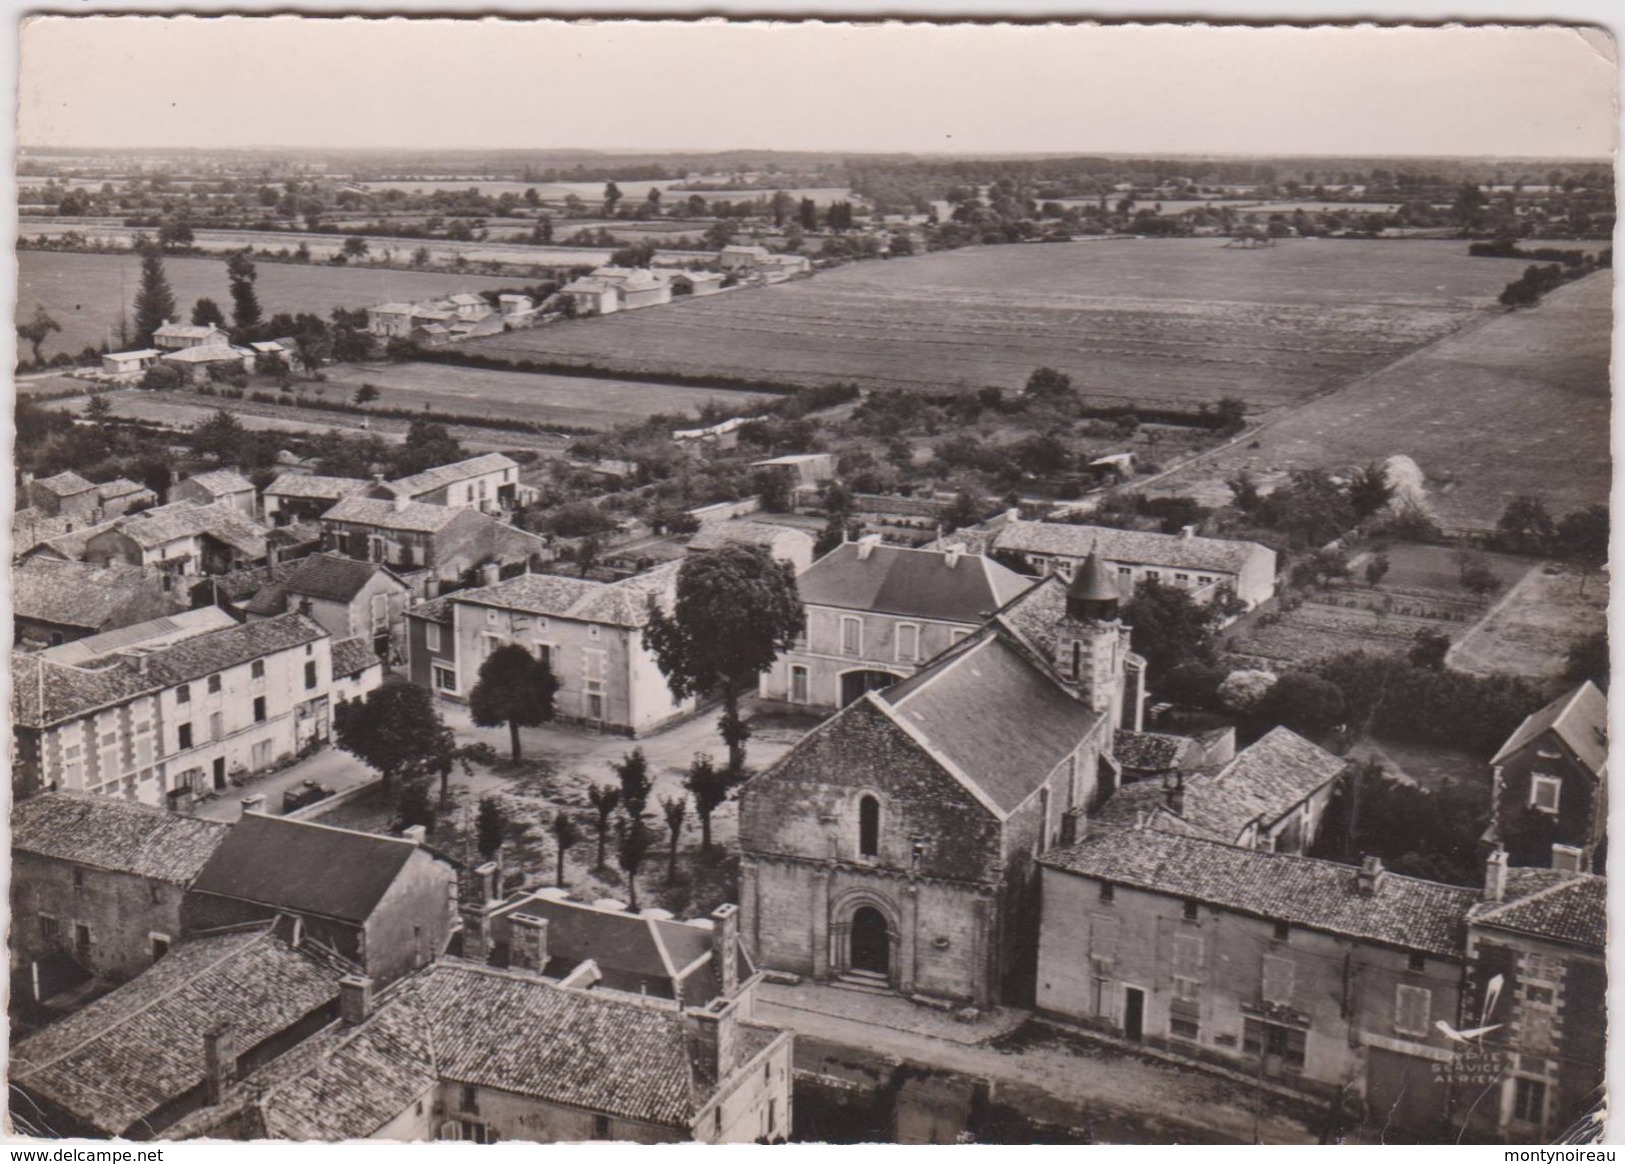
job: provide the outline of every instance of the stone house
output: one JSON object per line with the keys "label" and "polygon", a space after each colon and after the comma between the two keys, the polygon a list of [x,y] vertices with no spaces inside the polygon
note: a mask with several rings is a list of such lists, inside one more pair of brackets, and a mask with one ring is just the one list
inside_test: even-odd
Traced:
{"label": "stone house", "polygon": [[374,649],[374,642],[369,638],[357,637],[333,641],[331,650],[333,670],[332,697],[335,706],[345,700],[363,698],[371,691],[382,685],[385,679],[384,660]]}
{"label": "stone house", "polygon": [[1457,1100],[1440,1068],[1454,1060],[1455,1042],[1436,1025],[1459,1018],[1467,959],[1464,939],[1467,913],[1479,900],[1478,891],[1391,874],[1373,857],[1361,867],[1255,850],[1146,827],[1114,829],[1041,858],[1043,913],[1036,1002],[1039,1012],[1226,1067],[1357,1110],[1361,1105],[1398,1127],[1436,1134],[1450,1117]]}
{"label": "stone house", "polygon": [[728,272],[754,269],[766,263],[773,256],[765,247],[757,245],[727,245],[720,250],[718,261],[723,270]]}
{"label": "stone house", "polygon": [[374,486],[374,481],[294,473],[283,473],[267,486],[261,497],[264,520],[276,528],[305,521],[316,521],[337,503],[347,497],[364,493]]}
{"label": "stone house", "polygon": [[14,633],[14,646],[26,648],[53,646],[158,618],[185,608],[185,599],[166,585],[163,576],[120,563],[101,565],[36,556],[14,567],[11,574]]}
{"label": "stone house", "polygon": [[14,791],[19,798],[41,790],[86,791],[179,809],[198,796],[225,793],[230,778],[264,770],[329,735],[332,670],[328,631],[299,613],[239,625],[225,612],[211,606],[30,654],[13,654]]}
{"label": "stone house", "polygon": [[227,824],[190,817],[120,799],[74,793],[49,793],[16,803],[11,816],[11,916],[10,937],[13,1001],[43,1002],[84,975],[117,982],[132,978],[163,957],[182,936],[181,905],[183,894],[231,827]]}
{"label": "stone house", "polygon": [[338,640],[362,637],[380,657],[404,657],[404,615],[413,595],[410,586],[385,565],[320,552],[272,569],[274,576],[242,608],[249,618],[275,617],[291,610],[305,612]]}
{"label": "stone house", "polygon": [[1474,991],[1462,1025],[1483,1031],[1472,1060],[1495,1086],[1470,1114],[1469,1128],[1481,1138],[1527,1143],[1550,1143],[1602,1097],[1607,1039],[1606,958],[1607,925],[1606,882],[1599,876],[1554,869],[1507,868],[1505,852],[1492,853],[1487,867],[1485,900],[1468,913]]}
{"label": "stone house", "polygon": [[109,375],[135,377],[149,367],[163,354],[161,350],[154,348],[147,348],[120,352],[102,353],[101,358],[101,371]]}
{"label": "stone house", "polygon": [[236,508],[223,504],[202,504],[189,500],[182,500],[121,518],[88,532],[83,541],[83,560],[98,563],[121,561],[135,566],[156,568],[186,576],[226,573],[263,563],[269,555],[264,528]]}
{"label": "stone house", "polygon": [[248,372],[253,370],[255,355],[250,349],[221,345],[195,346],[169,352],[160,359],[164,365],[176,369],[187,383],[199,385],[209,384],[216,368],[229,372]]}
{"label": "stone house", "polygon": [[521,491],[532,492],[519,484],[519,468],[516,462],[501,453],[489,453],[388,482],[375,483],[367,492],[370,497],[387,500],[403,497],[413,502],[455,508],[472,508],[484,513],[495,515],[514,508],[522,501]]}
{"label": "stone house", "polygon": [[239,473],[228,469],[219,469],[196,474],[175,482],[169,492],[169,502],[192,501],[200,505],[221,505],[235,510],[250,520],[258,519],[257,495],[253,484]]}
{"label": "stone house", "polygon": [[1095,560],[1069,590],[1048,579],[908,679],[853,701],[744,786],[740,794],[741,900],[745,941],[764,968],[985,1006],[1031,1000],[1037,941],[1037,859],[1054,844],[1070,842],[1085,814],[1112,793],[1118,779],[1111,753],[1114,730],[1136,698],[1124,688],[1137,666],[1108,580]]}
{"label": "stone house", "polygon": [[1589,680],[1526,719],[1491,759],[1493,777],[1491,838],[1508,849],[1512,864],[1604,872],[1607,842],[1608,713],[1606,696]]}
{"label": "stone house", "polygon": [[526,574],[490,585],[458,592],[409,610],[409,677],[448,698],[464,700],[477,681],[479,665],[499,646],[516,642],[550,666],[559,683],[555,699],[556,719],[632,735],[645,733],[693,711],[693,700],[675,701],[654,658],[642,641],[651,598],[668,606],[674,600],[677,563],[670,563],[643,574],[611,583],[552,575]]}
{"label": "stone house", "polygon": [[618,293],[620,310],[630,310],[650,306],[669,304],[672,298],[673,288],[670,281],[660,277],[646,268],[626,268],[611,266],[603,266],[593,270],[589,277],[614,286]]}
{"label": "stone house", "polygon": [[379,984],[387,984],[433,961],[444,952],[456,919],[456,872],[450,864],[415,840],[360,832],[246,810],[195,877],[183,904],[183,919],[189,933],[287,916],[299,919],[304,933],[357,966]]}
{"label": "stone house", "polygon": [[797,585],[808,617],[804,639],[782,655],[762,677],[759,687],[761,698],[819,708],[837,708],[916,673],[922,665],[968,635],[1031,585],[1031,581],[987,558],[959,551],[916,549],[882,544],[876,534],[838,546],[797,576]]}
{"label": "stone house", "polygon": [[412,579],[418,597],[432,597],[429,584],[460,583],[464,574],[490,563],[511,564],[548,559],[546,540],[502,523],[474,509],[425,504],[400,496],[390,500],[350,495],[327,510],[321,518],[324,548],[358,560],[383,563],[403,578],[418,575]]}
{"label": "stone house", "polygon": [[583,276],[573,280],[558,291],[558,295],[569,301],[578,315],[605,315],[622,310],[620,286],[614,281],[592,276]]}
{"label": "stone house", "polygon": [[70,516],[91,519],[99,517],[100,499],[95,485],[72,470],[67,470],[50,477],[23,481],[27,504],[37,509],[44,515],[50,517]]}

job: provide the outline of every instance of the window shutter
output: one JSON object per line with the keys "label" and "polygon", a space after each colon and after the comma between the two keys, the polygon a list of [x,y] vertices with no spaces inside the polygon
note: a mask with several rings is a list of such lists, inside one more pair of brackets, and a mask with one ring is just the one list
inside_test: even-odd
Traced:
{"label": "window shutter", "polygon": [[1290,959],[1266,955],[1263,959],[1261,995],[1264,1001],[1278,1005],[1291,1005],[1295,982],[1295,965]]}
{"label": "window shutter", "polygon": [[1115,959],[1120,919],[1109,915],[1095,915],[1091,917],[1090,932],[1090,951],[1093,958],[1104,961]]}
{"label": "window shutter", "polygon": [[1202,938],[1193,936],[1178,935],[1174,936],[1173,962],[1175,976],[1185,978],[1197,978],[1200,972],[1202,956]]}
{"label": "window shutter", "polygon": [[1431,992],[1426,989],[1400,984],[1397,988],[1395,1027],[1400,1032],[1414,1034],[1426,1034],[1431,1016]]}

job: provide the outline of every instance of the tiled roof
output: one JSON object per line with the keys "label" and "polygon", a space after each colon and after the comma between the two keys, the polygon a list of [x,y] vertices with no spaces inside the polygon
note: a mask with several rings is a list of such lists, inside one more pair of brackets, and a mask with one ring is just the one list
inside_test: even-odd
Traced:
{"label": "tiled roof", "polygon": [[193,884],[193,891],[248,901],[285,910],[357,922],[368,919],[418,846],[407,840],[260,814],[246,814],[234,825],[231,835],[218,847]]}
{"label": "tiled roof", "polygon": [[1600,776],[1606,773],[1608,754],[1607,724],[1608,718],[1607,699],[1589,679],[1571,692],[1525,719],[1492,760],[1491,764],[1498,764],[1508,756],[1520,750],[1548,730],[1553,730],[1591,771]]}
{"label": "tiled roof", "polygon": [[94,484],[72,470],[68,470],[51,477],[35,480],[33,484],[35,488],[51,493],[59,497],[75,496],[95,489]]}
{"label": "tiled roof", "polygon": [[1164,790],[1160,779],[1143,779],[1119,787],[1088,819],[1091,830],[1146,827],[1187,836],[1203,836],[1200,832],[1174,814],[1168,804],[1169,793]]}
{"label": "tiled roof", "polygon": [[328,636],[328,631],[299,612],[274,618],[252,621],[189,638],[170,646],[151,651],[144,660],[148,673],[167,685],[188,682],[281,651],[292,649]]}
{"label": "tiled roof", "polygon": [[16,727],[41,728],[80,716],[89,711],[118,704],[160,688],[150,677],[140,675],[125,664],[117,663],[91,668],[54,664],[37,654],[14,652],[11,657],[13,722]]}
{"label": "tiled roof", "polygon": [[771,548],[787,536],[811,543],[813,539],[804,531],[787,526],[740,520],[712,523],[691,537],[687,548],[698,550],[714,549],[726,545],[739,543],[764,546]]}
{"label": "tiled roof", "polygon": [[1345,936],[1451,957],[1464,955],[1466,913],[1479,898],[1478,891],[1383,872],[1370,895],[1358,890],[1358,868],[1323,860],[1241,848],[1211,840],[1176,835],[1161,830],[1124,828],[1111,831],[1039,858],[1047,867]]}
{"label": "tiled roof", "polygon": [[155,549],[180,539],[207,534],[252,558],[264,557],[266,553],[265,529],[231,506],[219,503],[203,504],[188,499],[158,507],[121,519],[114,523],[118,531],[145,549]]}
{"label": "tiled roof", "polygon": [[[288,572],[281,576],[280,583],[289,593],[345,603],[351,602],[379,573],[394,577],[387,567],[377,563],[364,562],[331,553],[318,553],[299,559]],[[406,587],[396,579],[401,590]]]}
{"label": "tiled roof", "polygon": [[125,518],[121,517],[94,525],[81,525],[82,518],[47,519],[61,522],[60,532],[47,532],[44,526],[39,527],[36,533],[30,533],[30,540],[37,539],[34,548],[42,546],[67,559],[83,560],[90,537],[104,532],[118,529]]}
{"label": "tiled roof", "polygon": [[407,616],[450,626],[453,621],[453,601],[457,595],[453,594],[431,600],[409,608],[406,612]]}
{"label": "tiled roof", "polygon": [[323,522],[343,522],[386,529],[433,533],[442,530],[467,510],[410,501],[398,505],[395,500],[371,498],[351,495],[340,500],[322,516]]}
{"label": "tiled roof", "polygon": [[187,480],[204,489],[216,497],[222,497],[247,491],[252,492],[254,488],[251,482],[237,472],[227,469],[218,469],[192,475]]}
{"label": "tiled roof", "polygon": [[110,656],[138,647],[150,649],[175,643],[197,635],[238,625],[238,620],[218,606],[204,606],[117,628],[48,648],[40,654],[53,663],[71,666],[97,666]]}
{"label": "tiled roof", "polygon": [[265,496],[308,499],[328,499],[336,501],[367,488],[372,482],[367,480],[291,473],[285,473],[278,476],[264,491]]}
{"label": "tiled roof", "polygon": [[243,355],[236,349],[225,344],[195,346],[172,351],[161,357],[167,361],[195,364],[241,361]]}
{"label": "tiled roof", "polygon": [[1600,876],[1549,869],[1509,868],[1503,901],[1481,903],[1470,910],[1469,919],[1473,924],[1483,924],[1603,950],[1607,936],[1606,880]]}
{"label": "tiled roof", "polygon": [[985,557],[961,554],[951,567],[948,554],[941,551],[847,542],[822,557],[796,579],[803,603],[976,625],[1031,586],[1030,580]]}
{"label": "tiled roof", "polygon": [[148,487],[123,477],[98,485],[97,490],[99,497],[105,501],[129,496],[137,494],[148,494],[153,493]]}
{"label": "tiled roof", "polygon": [[1346,762],[1284,727],[1278,727],[1244,750],[1214,776],[1201,774],[1186,778],[1180,816],[1214,839],[1235,842],[1251,822],[1273,823],[1338,776]]}
{"label": "tiled roof", "polygon": [[224,823],[187,816],[117,798],[58,792],[47,793],[14,804],[11,815],[11,844],[14,851],[180,885],[189,885],[232,826]]}
{"label": "tiled roof", "polygon": [[14,1046],[9,1081],[62,1107],[82,1121],[114,1136],[139,1126],[141,1120],[200,1085],[205,1076],[204,1035],[223,1021],[230,1024],[240,1055],[336,1000],[343,968],[330,959],[292,947],[265,928],[185,940],[132,981]]}
{"label": "tiled roof", "polygon": [[1114,735],[1113,756],[1124,768],[1148,772],[1171,771],[1180,768],[1196,747],[1195,742],[1187,737],[1160,733],[1119,730]]}
{"label": "tiled roof", "polygon": [[104,565],[39,557],[13,567],[12,576],[14,617],[94,630],[98,629],[115,617],[123,606],[149,589],[157,590],[156,581],[140,568],[117,562]]}
{"label": "tiled roof", "polygon": [[503,454],[488,453],[448,465],[433,468],[388,483],[388,487],[398,495],[416,497],[454,483],[507,469],[517,469],[517,463]]}
{"label": "tiled roof", "polygon": [[1252,554],[1268,551],[1255,543],[1203,537],[1193,537],[1081,525],[1015,520],[1005,521],[996,532],[992,543],[997,550],[1057,555],[1082,560],[1093,548],[1107,561],[1238,574]]}
{"label": "tiled roof", "polygon": [[1098,725],[1101,717],[999,635],[990,633],[960,652],[946,656],[924,670],[874,696],[944,767],[1003,813],[1008,813],[1032,796],[1056,768]]}
{"label": "tiled roof", "polygon": [[[613,584],[557,575],[525,574],[488,586],[457,592],[446,597],[453,603],[470,603],[544,616],[635,628],[647,623],[649,595],[664,600],[672,591],[681,562],[671,562]],[[420,606],[412,611],[418,617],[425,617]]]}
{"label": "tiled roof", "polygon": [[67,534],[70,528],[80,526],[85,519],[81,516],[66,515],[50,516],[36,506],[25,506],[14,510],[12,521],[12,552],[14,556],[21,555],[50,540]]}
{"label": "tiled roof", "polygon": [[363,635],[332,642],[331,646],[332,670],[335,677],[349,677],[360,673],[372,666],[380,665],[380,660],[371,642]]}
{"label": "tiled roof", "polygon": [[223,334],[217,326],[211,324],[205,325],[186,324],[175,322],[165,324],[153,332],[155,336],[178,338],[206,338],[213,335]]}

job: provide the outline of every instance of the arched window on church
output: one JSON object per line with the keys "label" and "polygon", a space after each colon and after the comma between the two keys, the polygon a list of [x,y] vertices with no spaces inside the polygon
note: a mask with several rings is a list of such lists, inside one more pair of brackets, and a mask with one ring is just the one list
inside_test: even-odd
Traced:
{"label": "arched window on church", "polygon": [[1082,642],[1074,639],[1071,643],[1071,679],[1082,679],[1083,665]]}
{"label": "arched window on church", "polygon": [[877,857],[879,852],[880,816],[880,805],[878,799],[872,795],[865,794],[859,801],[859,854],[866,857]]}

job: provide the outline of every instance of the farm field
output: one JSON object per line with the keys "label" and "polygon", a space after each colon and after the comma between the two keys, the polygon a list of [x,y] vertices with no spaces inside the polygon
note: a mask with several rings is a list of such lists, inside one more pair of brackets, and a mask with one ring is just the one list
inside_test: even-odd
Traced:
{"label": "farm field", "polygon": [[[1211,503],[1229,498],[1223,480],[1244,468],[1266,482],[1296,468],[1321,467],[1335,470],[1400,453],[1412,457],[1424,473],[1435,514],[1445,530],[1491,530],[1510,499],[1525,492],[1540,495],[1554,516],[1609,499],[1610,487],[1610,355],[1613,279],[1606,269],[1553,291],[1536,307],[1489,317],[1482,325],[1450,337],[1331,396],[1311,402],[1268,425],[1252,443],[1218,453],[1159,481],[1154,492],[1193,495]],[[1518,268],[1497,261],[1487,263],[1497,278]]]}
{"label": "farm field", "polygon": [[859,263],[748,294],[713,297],[656,312],[625,313],[563,327],[475,340],[470,349],[520,358],[538,355],[654,374],[664,370],[768,378],[807,385],[847,379],[868,387],[1021,386],[1034,368],[1045,364],[1071,374],[1091,398],[1186,405],[1235,394],[1258,408],[1290,404],[1368,373],[1462,325],[1486,309],[1516,270],[1497,261],[1468,258],[1462,244],[1299,241],[1250,250],[1226,248],[1220,240],[1196,239],[971,248],[892,261]]}
{"label": "farm field", "polygon": [[[116,342],[121,300],[127,296],[132,303],[139,280],[139,259],[132,255],[103,255],[18,251],[17,321],[29,319],[39,303],[62,325],[62,331],[51,335],[41,349],[48,356],[64,351],[76,354],[88,345]],[[302,311],[327,316],[334,306],[353,308],[394,300],[414,300],[467,290],[474,291],[515,286],[515,279],[318,265],[259,263],[257,289],[264,314]],[[192,305],[202,296],[212,297],[229,313],[230,303],[224,260],[199,258],[166,258],[165,267],[180,313],[189,319]]]}
{"label": "farm field", "polygon": [[1607,629],[1608,578],[1595,570],[1582,584],[1581,574],[1566,568],[1554,573],[1534,569],[1485,619],[1457,642],[1447,660],[1454,669],[1480,674],[1507,672],[1555,680],[1563,675],[1567,650],[1578,638]]}
{"label": "farm field", "polygon": [[369,382],[380,390],[379,406],[417,409],[427,405],[447,412],[531,420],[544,429],[553,424],[602,429],[658,413],[694,414],[710,399],[731,406],[765,398],[749,392],[598,378],[482,370],[429,363],[336,365],[326,371],[332,391],[345,391]]}

